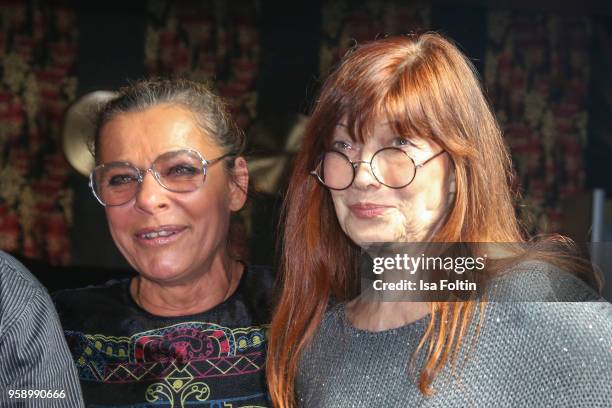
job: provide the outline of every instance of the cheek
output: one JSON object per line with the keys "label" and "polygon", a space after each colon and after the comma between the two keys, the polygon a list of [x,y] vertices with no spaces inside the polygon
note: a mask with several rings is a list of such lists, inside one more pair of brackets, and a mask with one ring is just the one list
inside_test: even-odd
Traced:
{"label": "cheek", "polygon": [[194,224],[203,225],[222,224],[226,224],[229,219],[230,213],[225,203],[217,200],[213,201],[208,200],[205,202],[190,206],[187,210]]}
{"label": "cheek", "polygon": [[444,212],[447,210],[449,199],[448,201],[449,189],[449,182],[445,177],[441,176],[438,183],[433,183],[430,187],[425,190],[426,194],[426,197],[424,197],[424,204],[425,210],[433,212]]}
{"label": "cheek", "polygon": [[417,177],[412,185],[408,187],[413,194],[413,200],[415,203],[415,208],[419,208],[422,211],[435,212],[444,211],[448,202],[448,193],[450,181],[448,163],[444,162],[435,162],[429,163],[430,167],[422,168],[422,174],[417,174]]}
{"label": "cheek", "polygon": [[113,240],[122,253],[127,256],[124,250],[128,247],[131,241],[131,235],[129,227],[130,223],[133,218],[123,209],[118,207],[106,208],[106,216],[109,229]]}
{"label": "cheek", "polygon": [[231,213],[228,207],[227,198],[223,195],[209,193],[203,191],[196,197],[190,197],[191,199],[181,201],[180,206],[186,214],[195,228],[202,234],[207,234],[213,231],[217,233],[221,232],[228,227]]}
{"label": "cheek", "polygon": [[346,203],[345,202],[345,191],[337,191],[335,192],[331,192],[332,201],[335,209],[336,215],[341,224],[343,220],[349,211]]}
{"label": "cheek", "polygon": [[125,214],[125,211],[120,211],[123,209],[116,207],[107,208],[106,211],[106,216],[110,231],[113,236],[114,237],[121,234],[125,228],[130,219],[130,217]]}
{"label": "cheek", "polygon": [[398,197],[399,206],[398,217],[401,216],[406,229],[415,231],[421,229],[428,232],[444,215],[448,210],[448,187],[443,183],[432,183],[428,184],[424,182],[411,186],[415,188],[409,192],[402,194],[402,197]]}

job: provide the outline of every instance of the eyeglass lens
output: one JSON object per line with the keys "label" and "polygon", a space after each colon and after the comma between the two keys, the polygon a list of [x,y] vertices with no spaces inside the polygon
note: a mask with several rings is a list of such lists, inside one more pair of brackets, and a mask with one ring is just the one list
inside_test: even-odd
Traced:
{"label": "eyeglass lens", "polygon": [[[371,160],[371,170],[373,175],[380,183],[393,188],[399,188],[408,185],[413,179],[415,175],[415,166],[413,161],[405,152],[400,149],[394,148],[384,148],[375,153]],[[325,154],[321,162],[318,174],[323,184],[330,188],[340,190],[350,187],[357,170],[355,166],[365,164],[360,162],[352,163],[349,160],[344,154],[334,151],[330,151]]]}
{"label": "eyeglass lens", "polygon": [[[150,165],[156,179],[164,188],[174,192],[186,192],[195,191],[204,184],[204,170],[201,157],[197,153],[187,150],[163,153]],[[128,163],[112,163],[95,168],[92,180],[94,190],[98,198],[106,205],[121,205],[131,200],[137,193],[141,179],[141,170]]]}

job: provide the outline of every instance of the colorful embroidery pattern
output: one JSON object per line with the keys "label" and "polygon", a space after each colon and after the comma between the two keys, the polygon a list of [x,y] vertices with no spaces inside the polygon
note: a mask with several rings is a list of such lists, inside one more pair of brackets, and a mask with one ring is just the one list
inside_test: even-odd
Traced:
{"label": "colorful embroidery pattern", "polygon": [[135,334],[130,337],[115,337],[70,331],[65,332],[82,381],[123,384],[132,383],[148,383],[144,397],[151,405],[184,407],[196,404],[200,406],[238,407],[242,401],[247,402],[255,398],[261,398],[263,394],[226,398],[222,400],[208,399],[214,395],[210,381],[220,377],[260,375],[265,361],[266,326],[256,326],[232,329],[211,323],[197,322],[187,322]]}

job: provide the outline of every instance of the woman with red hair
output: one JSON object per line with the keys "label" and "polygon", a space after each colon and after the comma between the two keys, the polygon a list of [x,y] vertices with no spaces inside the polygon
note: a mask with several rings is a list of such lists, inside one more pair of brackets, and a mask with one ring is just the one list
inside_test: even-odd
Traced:
{"label": "woman with red hair", "polygon": [[[527,250],[519,248],[526,240],[515,214],[511,189],[512,163],[499,128],[483,94],[474,67],[453,44],[436,33],[382,39],[354,49],[323,85],[293,170],[285,205],[280,283],[282,290],[270,331],[267,373],[271,396],[277,407],[432,406],[612,406],[612,308],[578,279],[562,270],[585,267],[568,255],[550,248],[551,238]],[[509,250],[499,250],[485,270],[504,294],[514,293],[504,302],[490,302],[481,293],[460,301],[432,300],[383,302],[358,292],[360,252],[373,242],[442,243],[464,243],[475,257],[495,243],[512,243]],[[560,293],[568,293],[587,302],[550,302]],[[496,280],[504,274],[512,278]]]}

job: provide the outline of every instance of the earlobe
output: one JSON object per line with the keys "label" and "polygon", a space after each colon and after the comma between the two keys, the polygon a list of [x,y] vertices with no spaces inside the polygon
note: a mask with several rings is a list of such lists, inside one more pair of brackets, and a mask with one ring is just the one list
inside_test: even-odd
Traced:
{"label": "earlobe", "polygon": [[244,206],[247,196],[249,176],[247,164],[245,158],[240,156],[235,159],[234,164],[234,168],[232,169],[233,175],[230,181],[230,201],[229,206],[231,211],[238,211]]}

